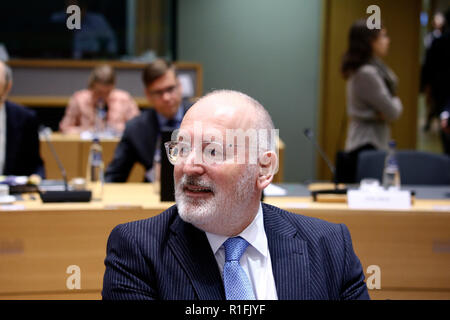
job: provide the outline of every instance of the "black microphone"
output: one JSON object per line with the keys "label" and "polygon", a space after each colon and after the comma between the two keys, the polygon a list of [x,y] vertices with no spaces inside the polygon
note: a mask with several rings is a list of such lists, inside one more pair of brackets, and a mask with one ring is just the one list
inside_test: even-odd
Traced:
{"label": "black microphone", "polygon": [[47,133],[43,131],[42,135],[45,139],[54,158],[55,159],[63,179],[64,185],[64,191],[60,191],[46,190],[39,189],[39,194],[41,199],[44,203],[51,202],[89,202],[92,196],[92,192],[88,190],[69,190],[67,179],[66,171],[55,150],[53,145],[50,140]]}
{"label": "black microphone", "polygon": [[304,131],[304,135],[311,141],[317,151],[318,151],[322,158],[326,163],[328,167],[332,173],[334,182],[337,189],[337,184],[335,171],[335,167],[334,167],[329,159],[322,149],[318,144],[314,138],[314,134],[312,130],[308,128],[307,127]]}
{"label": "black microphone", "polygon": [[336,175],[336,170],[327,156],[324,152],[323,150],[318,144],[314,138],[314,134],[312,130],[308,128],[307,128],[305,129],[304,130],[304,134],[308,140],[312,143],[314,147],[319,153],[321,157],[326,163],[331,172],[332,172],[334,185],[334,189],[329,189],[312,191],[313,200],[316,201],[317,199],[317,194],[345,194],[347,193],[347,189],[339,189],[338,187],[338,183]]}

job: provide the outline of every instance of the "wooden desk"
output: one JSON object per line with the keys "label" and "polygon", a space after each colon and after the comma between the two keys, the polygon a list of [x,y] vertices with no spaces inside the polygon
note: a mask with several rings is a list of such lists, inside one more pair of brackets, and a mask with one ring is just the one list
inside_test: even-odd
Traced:
{"label": "wooden desk", "polygon": [[[78,177],[86,177],[87,162],[91,141],[80,139],[79,135],[57,133],[53,133],[50,138],[57,153],[66,171],[68,180]],[[41,156],[45,166],[47,179],[62,179],[60,171],[55,159],[52,154],[46,140],[41,140],[40,145]],[[105,168],[112,161],[116,147],[120,138],[114,138],[112,139],[102,139],[101,144],[103,149],[103,153]],[[283,182],[284,170],[284,153],[285,145],[283,141],[279,139],[279,170],[274,178],[274,183],[279,183]],[[145,168],[139,164],[135,164],[128,179],[128,182],[142,182],[145,172]]]}
{"label": "wooden desk", "polygon": [[[78,134],[73,135],[57,133],[53,133],[50,138],[57,154],[65,168],[68,180],[78,177],[86,177],[89,149],[92,143],[90,140],[81,140]],[[40,140],[40,151],[45,167],[47,179],[62,179],[60,171],[55,159],[52,154],[46,140]],[[103,154],[105,169],[112,160],[119,138],[112,138],[110,139],[102,139],[100,142],[103,149]],[[135,164],[130,174],[128,182],[142,182],[144,176],[145,170],[143,166],[139,164]]]}
{"label": "wooden desk", "polygon": [[[0,299],[99,299],[102,285],[106,244],[109,235],[114,226],[124,222],[142,219],[157,215],[173,203],[161,203],[152,184],[107,184],[103,201],[77,204],[42,204],[40,200],[29,200],[15,203],[24,207],[18,211],[0,211]],[[369,290],[372,299],[450,299],[450,218],[449,201],[417,200],[410,211],[395,211],[391,210],[375,211],[350,210],[345,203],[312,203],[309,198],[288,197],[284,198],[268,198],[264,201],[293,212],[346,224],[350,230],[354,247],[365,271],[369,265],[378,265],[381,269],[381,290]],[[67,290],[66,285],[66,270],[71,264],[81,267],[81,290]]]}

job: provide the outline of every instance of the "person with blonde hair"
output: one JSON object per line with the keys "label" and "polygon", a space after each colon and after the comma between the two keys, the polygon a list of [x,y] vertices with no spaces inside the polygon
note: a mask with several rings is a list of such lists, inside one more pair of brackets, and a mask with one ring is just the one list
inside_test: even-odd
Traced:
{"label": "person with blonde hair", "polygon": [[142,181],[153,182],[158,180],[161,162],[161,146],[162,132],[178,129],[184,115],[190,106],[189,101],[183,100],[181,84],[177,76],[177,70],[175,64],[165,59],[156,59],[143,68],[142,79],[144,86],[144,91],[148,101],[152,107],[144,111],[127,124],[120,141],[116,148],[113,159],[109,164],[105,173],[105,182],[126,182],[134,164],[139,163],[145,168],[145,174]]}
{"label": "person with blonde hair", "polygon": [[[128,92],[115,88],[116,78],[114,70],[111,66],[105,64],[95,68],[89,76],[87,89],[85,89],[75,92],[70,99],[66,109],[64,117],[60,123],[60,130],[64,133],[80,133],[84,131],[94,131],[100,119],[103,130],[108,129],[117,134],[121,134],[125,127],[126,122],[139,114],[140,112],[136,103]],[[105,118],[98,119],[102,111]]]}

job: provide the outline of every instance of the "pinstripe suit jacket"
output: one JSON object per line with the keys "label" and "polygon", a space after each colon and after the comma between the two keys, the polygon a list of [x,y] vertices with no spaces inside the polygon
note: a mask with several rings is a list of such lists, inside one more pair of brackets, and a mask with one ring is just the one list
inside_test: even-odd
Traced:
{"label": "pinstripe suit jacket", "polygon": [[[148,299],[188,300],[195,299],[225,299],[224,287],[217,263],[204,232],[185,222],[179,216],[175,205],[159,215],[145,220],[118,225],[112,232],[108,240],[102,296],[106,299],[131,299],[135,300]],[[263,203],[264,226],[267,235],[278,299],[369,299],[361,264],[354,252],[349,231],[345,225],[334,224],[318,219],[291,213]]]}

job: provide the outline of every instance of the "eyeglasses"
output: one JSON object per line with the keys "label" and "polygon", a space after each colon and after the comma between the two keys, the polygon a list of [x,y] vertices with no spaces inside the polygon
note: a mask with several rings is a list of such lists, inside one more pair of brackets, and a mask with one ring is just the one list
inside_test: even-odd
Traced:
{"label": "eyeglasses", "polygon": [[[217,142],[212,141],[210,142],[202,142],[202,147],[201,154],[196,155],[194,162],[200,162],[204,164],[219,164],[231,159],[235,159],[236,154],[238,156],[237,163],[245,163],[245,154],[239,153],[237,152],[239,148],[244,147],[239,145],[229,144],[224,145]],[[173,166],[186,160],[192,151],[192,148],[190,144],[180,141],[169,141],[164,144],[169,161]],[[258,148],[250,146],[248,149],[256,152],[252,155],[255,155],[255,160],[256,158]],[[252,160],[251,156],[249,156],[249,162]]]}
{"label": "eyeglasses", "polygon": [[160,98],[166,93],[173,94],[175,90],[178,86],[178,84],[176,84],[171,86],[170,86],[166,88],[158,90],[150,91],[149,94],[155,98]]}

